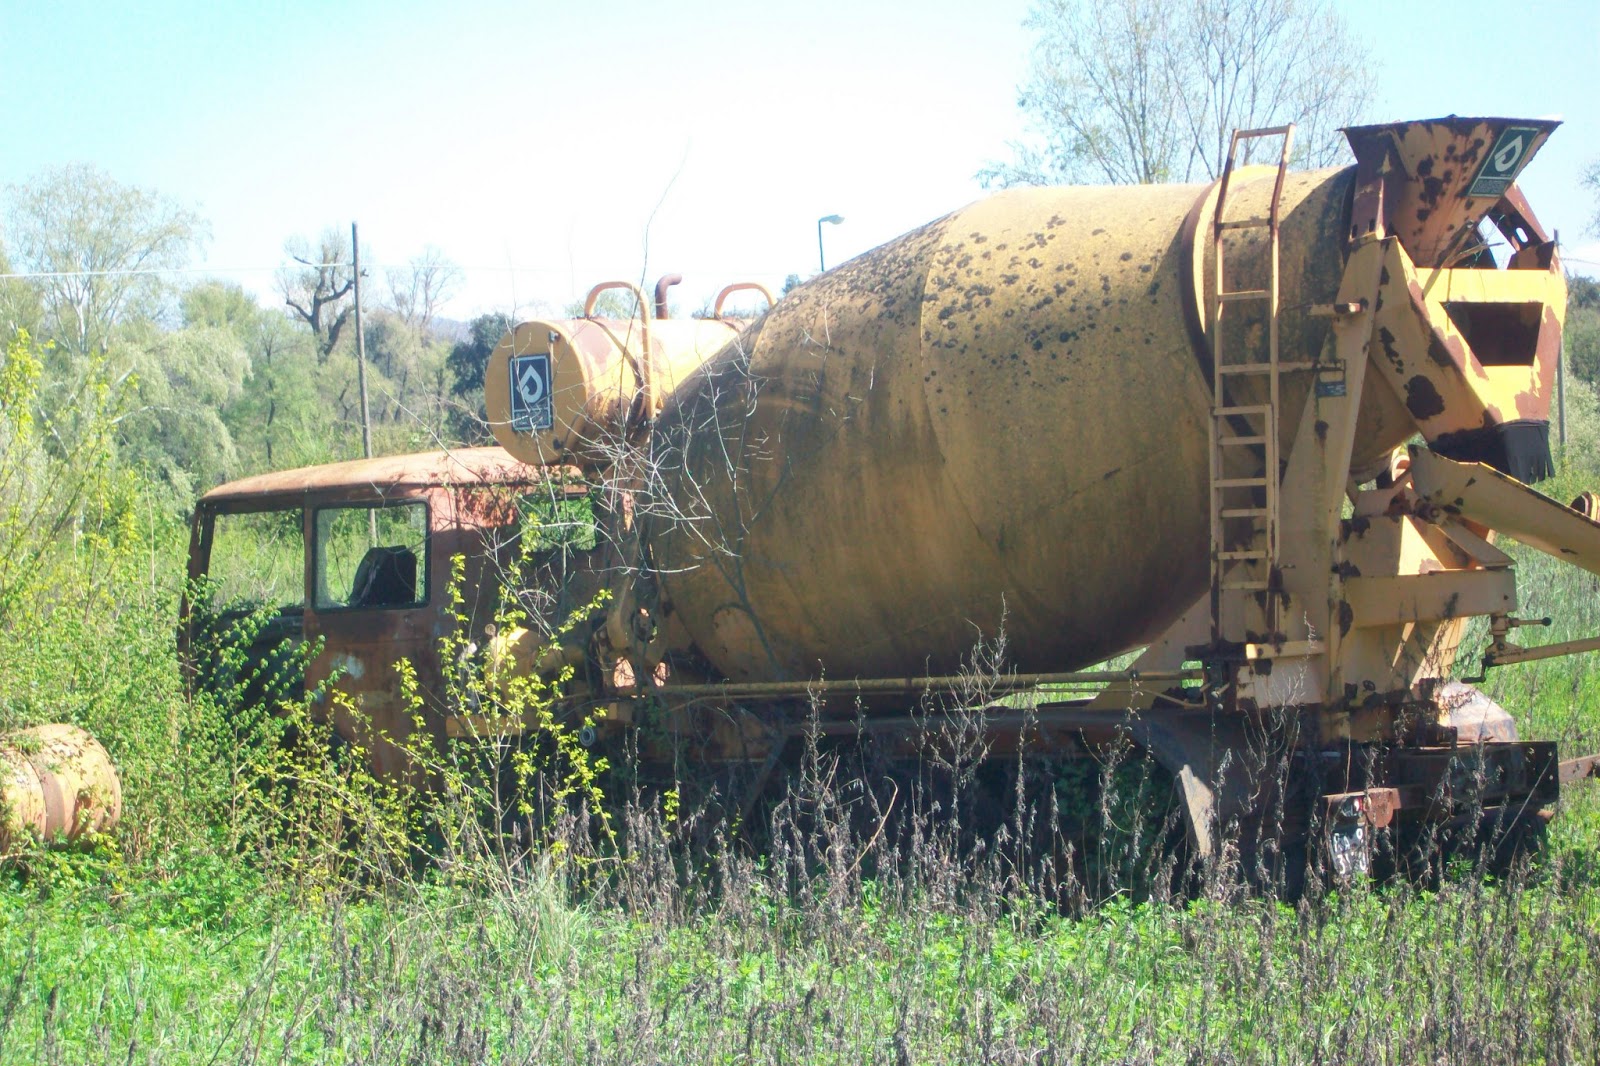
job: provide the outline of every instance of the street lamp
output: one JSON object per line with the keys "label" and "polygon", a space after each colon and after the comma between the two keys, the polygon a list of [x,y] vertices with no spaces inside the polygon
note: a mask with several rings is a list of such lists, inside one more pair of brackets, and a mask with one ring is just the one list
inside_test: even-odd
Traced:
{"label": "street lamp", "polygon": [[823,248],[823,232],[822,228],[824,223],[837,225],[845,221],[842,216],[834,214],[818,218],[817,227],[819,254],[819,273],[826,270]]}

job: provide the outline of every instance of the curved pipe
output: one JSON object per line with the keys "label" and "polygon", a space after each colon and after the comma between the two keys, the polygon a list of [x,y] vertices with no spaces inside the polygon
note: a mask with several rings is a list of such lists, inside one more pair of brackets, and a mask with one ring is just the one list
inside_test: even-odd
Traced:
{"label": "curved pipe", "polygon": [[670,316],[667,297],[668,290],[683,281],[683,275],[676,273],[661,276],[654,287],[655,316],[656,320],[667,320]]}
{"label": "curved pipe", "polygon": [[595,317],[594,311],[598,298],[602,292],[612,289],[625,289],[635,297],[637,314],[643,319],[648,319],[644,295],[637,285],[627,281],[606,281],[595,285],[586,296],[582,318],[591,319]]}
{"label": "curved pipe", "polygon": [[769,310],[775,301],[769,289],[760,283],[752,282],[738,282],[724,287],[717,296],[714,305],[712,317],[721,320],[724,303],[727,297],[736,291],[755,291],[761,294],[766,300]]}

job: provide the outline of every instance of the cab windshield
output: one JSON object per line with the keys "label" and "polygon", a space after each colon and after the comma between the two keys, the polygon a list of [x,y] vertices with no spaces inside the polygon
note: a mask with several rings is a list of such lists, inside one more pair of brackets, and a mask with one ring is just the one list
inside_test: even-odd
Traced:
{"label": "cab windshield", "polygon": [[316,610],[392,608],[421,606],[427,602],[428,511],[425,503],[419,501],[377,506],[322,507],[315,513]]}

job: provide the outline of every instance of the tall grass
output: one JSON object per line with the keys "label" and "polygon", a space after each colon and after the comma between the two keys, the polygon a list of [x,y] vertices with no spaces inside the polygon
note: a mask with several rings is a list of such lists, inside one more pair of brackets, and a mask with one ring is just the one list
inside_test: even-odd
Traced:
{"label": "tall grass", "polygon": [[206,869],[162,887],[146,881],[114,899],[96,891],[57,891],[41,901],[15,889],[0,895],[0,1060],[24,1062],[1095,1062],[1591,1062],[1600,1050],[1600,870],[1556,858],[1498,881],[1462,873],[1434,891],[1361,885],[1288,903],[1260,897],[1137,905],[1119,897],[1065,912],[1019,889],[1002,863],[957,845],[951,823],[929,822],[897,840],[861,836],[842,824],[843,798],[812,792],[789,807],[812,817],[770,827],[775,846],[759,857],[724,842],[686,863],[658,809],[627,810],[629,844],[599,871],[582,818],[570,820],[539,851],[494,860],[497,876],[467,882],[447,871],[312,904],[236,865]]}

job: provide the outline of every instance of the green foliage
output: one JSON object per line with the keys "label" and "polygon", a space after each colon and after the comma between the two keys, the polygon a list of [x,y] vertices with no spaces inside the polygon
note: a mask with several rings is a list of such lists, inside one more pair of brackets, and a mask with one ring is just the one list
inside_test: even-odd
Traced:
{"label": "green foliage", "polygon": [[[653,306],[641,306],[637,297],[627,289],[612,288],[603,291],[596,297],[590,317],[602,319],[627,320],[653,314]],[[575,300],[564,305],[562,312],[565,317],[573,319],[585,317],[586,300]]]}
{"label": "green foliage", "polygon": [[[41,325],[43,310],[36,291],[22,279],[0,277],[0,337],[24,331],[37,336],[42,334]],[[13,267],[2,242],[0,245],[0,275],[12,273]]]}
{"label": "green foliage", "polygon": [[186,700],[172,641],[185,539],[183,525],[165,497],[118,460],[114,440],[121,407],[104,357],[87,360],[87,378],[68,396],[42,397],[43,355],[25,334],[10,342],[0,369],[0,663],[0,730],[55,720],[81,724],[104,743],[122,775],[126,809],[118,839],[126,854],[137,859],[209,835],[220,822],[223,777],[236,739],[208,716],[209,708]]}
{"label": "green foliage", "polygon": [[1573,376],[1592,388],[1600,388],[1600,284],[1592,279],[1574,276],[1569,278],[1569,298],[1563,338],[1567,363]]}
{"label": "green foliage", "polygon": [[599,531],[594,512],[593,496],[568,497],[537,493],[519,497],[517,503],[522,519],[522,542],[525,550],[534,553],[547,551],[560,547],[577,551],[592,551],[598,544]]}
{"label": "green foliage", "polygon": [[0,369],[0,637],[48,624],[58,615],[92,610],[106,602],[110,574],[138,535],[138,481],[116,464],[112,441],[121,407],[107,363],[101,356],[88,360],[84,379],[66,396],[43,393],[45,352],[25,333],[18,333],[8,342]]}
{"label": "green foliage", "polygon": [[133,393],[117,430],[123,457],[168,484],[184,499],[238,474],[241,465],[233,439],[222,412],[241,397],[251,360],[236,330],[228,326],[192,325],[170,332],[146,323],[126,330],[115,351]]}
{"label": "green foliage", "polygon": [[493,439],[485,421],[483,384],[489,360],[494,348],[515,323],[509,316],[497,312],[478,316],[469,324],[470,338],[454,345],[445,362],[450,381],[450,393],[457,405],[450,424],[455,435],[461,440],[472,443],[487,443]]}

